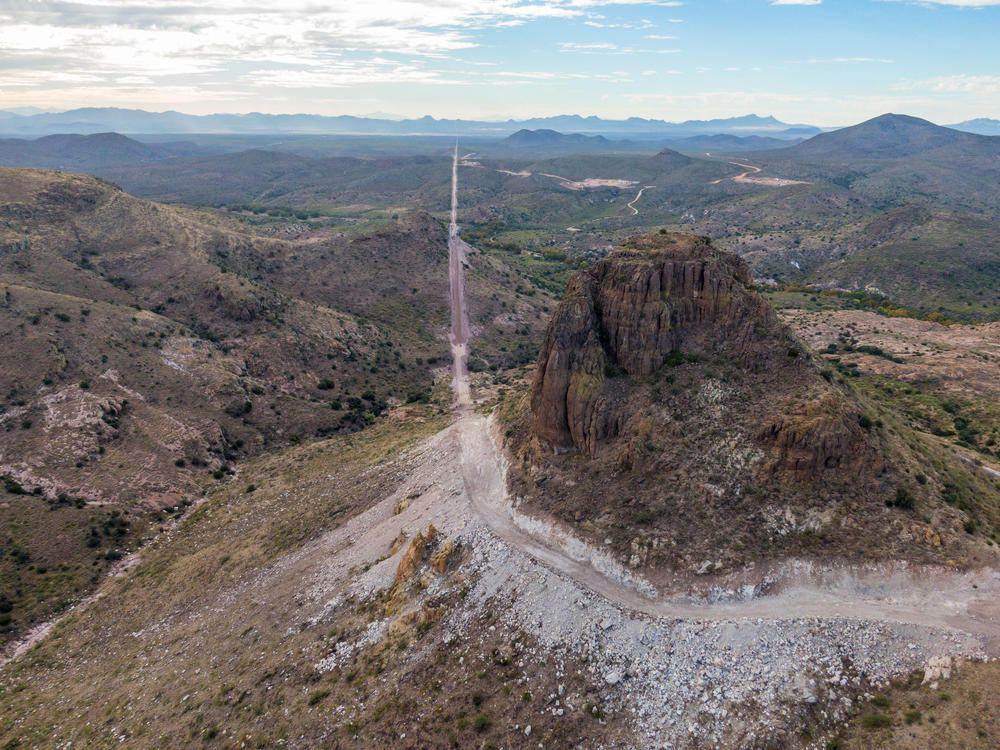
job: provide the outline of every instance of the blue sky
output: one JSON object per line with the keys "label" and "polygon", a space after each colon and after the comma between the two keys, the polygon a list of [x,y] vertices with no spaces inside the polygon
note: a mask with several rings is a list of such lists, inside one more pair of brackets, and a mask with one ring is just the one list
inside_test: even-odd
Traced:
{"label": "blue sky", "polygon": [[679,120],[754,113],[825,126],[849,124],[891,110],[947,123],[980,116],[1000,117],[1000,0],[619,0],[386,0],[318,2],[307,0],[261,3],[257,0],[65,0],[0,0],[0,108],[32,106],[63,109],[81,106],[119,106],[198,113],[252,111],[483,118],[491,119],[574,113],[618,118],[637,116]]}

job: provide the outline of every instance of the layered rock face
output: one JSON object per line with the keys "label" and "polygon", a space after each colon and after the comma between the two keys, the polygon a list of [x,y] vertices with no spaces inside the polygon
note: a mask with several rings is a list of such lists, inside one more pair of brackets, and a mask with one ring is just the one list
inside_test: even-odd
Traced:
{"label": "layered rock face", "polygon": [[565,299],[552,318],[540,355],[531,398],[535,431],[540,440],[558,451],[574,449],[593,453],[599,441],[617,434],[622,418],[605,386],[608,377],[623,373],[638,379],[652,375],[673,357],[724,353],[748,368],[761,368],[780,348],[780,327],[767,303],[750,289],[751,280],[747,267],[737,256],[714,249],[704,237],[675,233],[637,237],[570,281]]}

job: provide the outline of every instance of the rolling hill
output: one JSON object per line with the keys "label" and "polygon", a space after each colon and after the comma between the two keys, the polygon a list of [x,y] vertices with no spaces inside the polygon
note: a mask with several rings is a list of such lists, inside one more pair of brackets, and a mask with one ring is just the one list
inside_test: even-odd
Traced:
{"label": "rolling hill", "polygon": [[522,129],[500,141],[500,146],[518,149],[550,149],[579,148],[583,150],[606,147],[612,143],[602,136],[589,136],[578,133],[564,134],[553,130],[545,129],[532,130]]}
{"label": "rolling hill", "polygon": [[204,149],[189,143],[178,142],[153,145],[143,143],[114,132],[89,135],[63,134],[46,136],[35,140],[13,139],[0,139],[0,164],[5,166],[56,169],[67,171],[93,171],[128,164],[156,162],[203,153]]}

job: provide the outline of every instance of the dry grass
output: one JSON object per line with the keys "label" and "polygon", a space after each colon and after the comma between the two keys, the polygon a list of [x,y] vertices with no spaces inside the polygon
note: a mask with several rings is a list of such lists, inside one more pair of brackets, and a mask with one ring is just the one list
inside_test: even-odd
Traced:
{"label": "dry grass", "polygon": [[[996,700],[997,687],[1000,683],[1000,663],[964,663],[950,680],[939,682],[937,689],[921,685],[921,673],[915,674],[908,680],[895,685],[878,698],[877,703],[866,707],[829,746],[840,750],[921,750],[932,748],[939,750],[992,749],[1000,746],[1000,704]],[[881,721],[871,719],[875,715],[886,717]]]}

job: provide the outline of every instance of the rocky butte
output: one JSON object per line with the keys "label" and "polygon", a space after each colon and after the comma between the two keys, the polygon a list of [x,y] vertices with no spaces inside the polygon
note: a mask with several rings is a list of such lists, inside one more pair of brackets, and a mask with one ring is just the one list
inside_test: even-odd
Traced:
{"label": "rocky butte", "polygon": [[924,474],[934,462],[934,446],[924,444],[859,394],[846,378],[822,367],[779,320],[766,300],[756,292],[747,266],[739,257],[714,248],[706,237],[663,232],[637,237],[573,278],[546,332],[529,398],[504,410],[513,460],[509,480],[523,510],[571,523],[576,533],[619,554],[622,560],[649,573],[703,569],[734,570],[758,559],[794,557],[936,560],[947,546],[951,555],[969,552],[960,532],[943,536],[936,529],[958,527],[958,514],[941,500]]}

